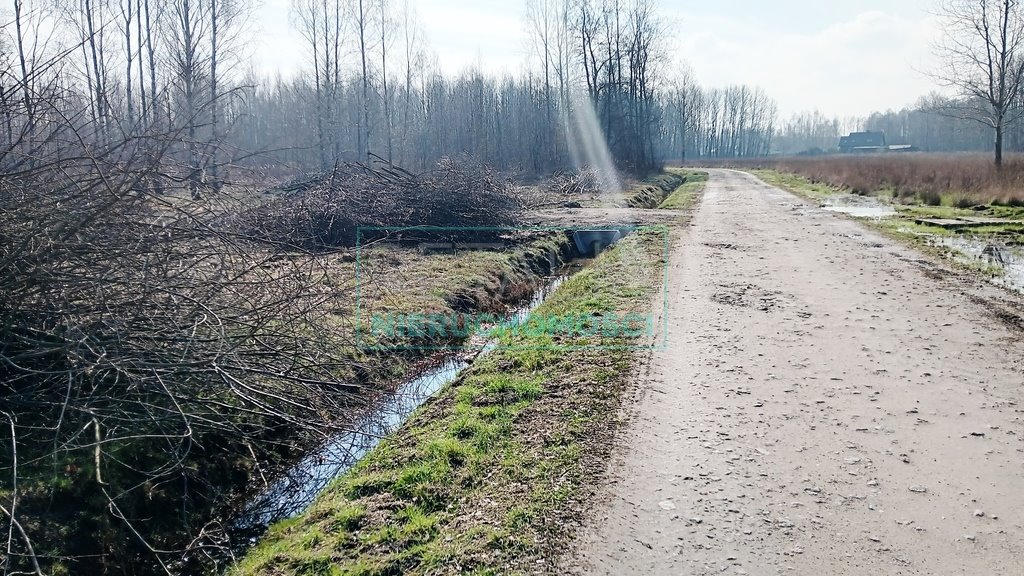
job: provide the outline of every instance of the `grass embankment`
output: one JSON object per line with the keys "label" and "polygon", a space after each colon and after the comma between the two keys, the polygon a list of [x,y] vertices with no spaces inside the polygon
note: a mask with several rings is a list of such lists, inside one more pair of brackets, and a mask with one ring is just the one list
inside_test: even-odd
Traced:
{"label": "grass embankment", "polygon": [[679,170],[674,172],[683,177],[682,183],[666,198],[658,205],[658,209],[681,210],[691,208],[701,195],[709,177],[708,172],[696,171],[685,171]]}
{"label": "grass embankment", "polygon": [[362,372],[361,379],[378,384],[401,377],[432,348],[446,348],[461,344],[457,331],[446,332],[447,339],[439,342],[437,334],[418,334],[414,331],[399,331],[393,334],[378,334],[372,328],[374,318],[392,318],[414,315],[448,317],[485,312],[500,313],[510,305],[528,297],[556,270],[575,256],[575,248],[565,232],[522,232],[529,236],[506,250],[466,250],[455,253],[424,254],[415,248],[384,244],[374,244],[361,250],[357,262],[348,261],[335,264],[336,277],[355,278],[358,266],[358,290],[351,290],[351,297],[331,310],[340,329],[332,337],[342,349],[352,351],[363,368],[369,367],[372,373]]}
{"label": "grass embankment", "polygon": [[666,171],[646,178],[642,181],[634,184],[628,188],[625,194],[625,206],[630,208],[651,209],[656,208],[685,181],[685,175],[675,171]]}
{"label": "grass embankment", "polygon": [[648,177],[642,181],[634,184],[628,189],[625,195],[625,206],[631,208],[652,209],[656,208],[665,209],[683,210],[691,206],[699,196],[708,177],[707,172],[676,169],[669,168],[664,172]]}
{"label": "grass embankment", "polygon": [[[608,455],[621,398],[627,386],[634,354],[630,347],[642,343],[645,337],[606,329],[593,335],[565,334],[548,330],[525,330],[503,334],[501,347],[484,357],[453,384],[423,406],[395,435],[386,439],[351,471],[338,480],[304,514],[273,526],[262,542],[233,570],[233,574],[420,574],[533,572],[552,563],[569,534],[569,526],[579,516]],[[630,313],[647,315],[653,295],[662,285],[667,236],[662,231],[640,230],[597,258],[591,266],[566,281],[533,315],[533,319],[587,318],[591,324]]]}
{"label": "grass embankment", "polygon": [[542,279],[574,256],[572,242],[564,232],[547,232],[521,232],[532,237],[504,250],[462,250],[455,253],[424,254],[415,248],[381,245],[362,249],[359,258],[360,290],[359,295],[361,314],[367,314],[378,311],[397,312],[424,312],[447,311],[454,308],[463,311],[497,311],[505,304],[530,295]]}

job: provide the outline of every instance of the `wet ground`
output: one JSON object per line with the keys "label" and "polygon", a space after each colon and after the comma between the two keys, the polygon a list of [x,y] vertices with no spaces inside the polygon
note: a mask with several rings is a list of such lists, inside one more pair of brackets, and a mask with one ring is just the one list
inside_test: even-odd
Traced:
{"label": "wet ground", "polygon": [[985,264],[997,273],[990,278],[994,283],[1016,291],[1024,292],[1024,247],[1013,245],[1009,245],[996,239],[969,235],[943,236],[934,235],[927,237],[927,242],[936,246],[952,249],[955,259],[965,264]]}
{"label": "wet ground", "polygon": [[846,214],[856,217],[877,219],[897,216],[898,212],[890,205],[873,197],[847,194],[841,194],[822,199],[821,206],[824,210]]}
{"label": "wet ground", "polygon": [[713,171],[702,204],[669,263],[668,350],[653,353],[639,376],[637,398],[629,409],[603,495],[590,506],[588,523],[565,564],[565,572],[596,574],[863,574],[1017,574],[1024,554],[1024,344],[1009,315],[995,315],[992,303],[1008,297],[1004,290],[956,273],[853,220],[832,214],[740,172]]}
{"label": "wet ground", "polygon": [[[985,264],[994,274],[990,275],[995,284],[1018,291],[1024,292],[1024,247],[1008,245],[998,238],[975,234],[966,229],[954,236],[924,233],[906,230],[907,232],[923,237],[928,244],[949,249],[955,260],[970,265]],[[841,213],[857,218],[876,220],[899,217],[899,212],[889,203],[874,197],[848,194],[836,194],[820,201],[820,207],[826,211]]]}

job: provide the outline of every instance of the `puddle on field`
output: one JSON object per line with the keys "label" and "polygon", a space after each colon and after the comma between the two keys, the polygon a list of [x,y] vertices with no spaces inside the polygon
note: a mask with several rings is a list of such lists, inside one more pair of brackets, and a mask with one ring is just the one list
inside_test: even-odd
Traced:
{"label": "puddle on field", "polygon": [[859,218],[873,218],[877,219],[895,216],[899,213],[889,205],[880,201],[877,198],[850,194],[831,196],[821,201],[821,206],[824,210],[846,214]]}
{"label": "puddle on field", "polygon": [[[492,339],[476,346],[447,354],[440,363],[405,382],[379,400],[367,413],[351,422],[349,431],[338,434],[308,454],[299,462],[274,481],[248,504],[247,508],[232,524],[239,545],[250,545],[274,522],[295,516],[305,510],[329,484],[355,464],[384,438],[399,428],[417,408],[471,365],[472,360],[466,356],[486,353],[497,346]],[[509,312],[503,319],[503,324],[524,322],[530,314],[583,263],[573,261],[533,294],[530,300]]]}
{"label": "puddle on field", "polygon": [[1024,291],[1024,249],[1020,246],[1008,246],[1004,244],[975,236],[932,236],[928,235],[927,240],[930,245],[954,249],[958,255],[956,259],[966,263],[984,263],[1002,269],[1004,274],[991,279],[995,283],[1019,291]]}
{"label": "puddle on field", "polygon": [[[992,278],[993,283],[1018,291],[1024,292],[1024,246],[1007,245],[995,239],[967,234],[950,236],[925,234],[901,227],[902,232],[923,236],[928,243],[934,246],[948,248],[954,251],[953,258],[967,264],[983,263],[1002,270],[1002,274]],[[827,197],[821,201],[821,208],[828,211],[843,213],[859,218],[883,219],[900,215],[891,205],[874,197],[846,194]]]}

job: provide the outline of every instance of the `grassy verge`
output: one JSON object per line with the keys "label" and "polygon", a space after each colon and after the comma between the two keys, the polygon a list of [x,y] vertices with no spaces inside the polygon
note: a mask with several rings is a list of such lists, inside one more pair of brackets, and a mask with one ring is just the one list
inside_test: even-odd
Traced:
{"label": "grassy verge", "polygon": [[822,183],[815,183],[802,176],[796,174],[766,169],[749,170],[749,172],[768,184],[787,190],[805,199],[817,201],[842,193],[841,189]]}
{"label": "grassy verge", "polygon": [[634,185],[628,189],[625,195],[625,206],[632,208],[651,209],[656,208],[663,202],[665,198],[685,182],[684,175],[674,171],[667,171],[647,178],[641,182]]}
{"label": "grassy verge", "polygon": [[683,177],[683,181],[658,207],[659,209],[682,210],[690,208],[700,198],[709,176],[707,172],[695,171],[684,171],[680,170],[675,172]]}
{"label": "grassy verge", "polygon": [[[1018,243],[1024,241],[1024,224],[1011,220],[1024,218],[1024,209],[1006,206],[988,205],[971,208],[956,207],[956,198],[945,195],[939,205],[930,205],[919,201],[913,203],[899,203],[886,190],[871,195],[883,201],[888,197],[899,217],[862,220],[864,224],[899,242],[909,245],[924,253],[953,263],[957,268],[991,278],[1003,276],[1005,272],[1004,268],[971,258],[955,248],[934,243],[935,238],[963,235],[985,240]],[[816,202],[825,200],[831,196],[850,194],[850,190],[812,181],[801,175],[773,170],[762,169],[749,171],[767,183],[787,190],[803,198]],[[954,219],[960,217],[977,217],[1007,219],[1005,223],[974,227],[966,231],[958,231],[918,221],[922,219]],[[902,198],[903,202],[914,199]]]}
{"label": "grassy verge", "polygon": [[[263,574],[500,574],[551,571],[608,458],[618,412],[635,356],[632,346],[646,341],[644,336],[605,330],[587,336],[539,330],[505,333],[502,347],[487,355],[420,409],[406,424],[333,485],[304,514],[273,526],[267,536],[231,572],[236,575]],[[587,318],[590,325],[616,314],[648,314],[652,297],[662,286],[667,237],[662,231],[639,230],[596,259],[591,266],[569,279],[535,312],[532,318]]]}

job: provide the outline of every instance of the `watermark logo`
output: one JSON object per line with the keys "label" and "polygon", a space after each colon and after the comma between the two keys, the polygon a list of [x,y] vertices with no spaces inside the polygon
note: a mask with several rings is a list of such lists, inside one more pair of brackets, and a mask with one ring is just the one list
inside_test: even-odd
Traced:
{"label": "watermark logo", "polygon": [[[545,232],[572,235],[578,230],[552,227],[482,228],[415,227],[409,228],[365,227],[357,231],[356,264],[356,344],[365,350],[486,350],[496,348],[526,349],[549,348],[565,349],[594,348],[665,349],[667,330],[654,314],[609,310],[591,314],[551,313],[547,307],[534,310],[561,282],[556,280],[534,295],[532,301],[513,308],[508,314],[445,311],[393,312],[374,300],[380,296],[379,284],[382,278],[405,276],[405,271],[381,269],[381,262],[401,253],[430,257],[440,254],[459,256],[470,251],[502,251],[510,248],[498,239]],[[470,302],[453,305],[451,289],[464,280],[448,279],[442,275],[424,282],[424,289],[443,293],[452,307],[470,311],[476,306]],[[662,259],[660,301],[667,310],[667,269],[669,240],[667,227],[656,227],[656,231],[664,234],[665,255]],[[544,261],[547,269],[554,270],[564,263],[565,255],[552,250],[547,253],[533,249],[529,253],[534,262]],[[524,280],[501,273],[492,290],[503,294]],[[622,265],[650,266],[635,255],[627,253],[619,256]],[[578,233],[575,238],[576,251],[583,252]],[[394,264],[402,267],[401,258],[395,257]]]}
{"label": "watermark logo", "polygon": [[465,314],[457,313],[415,314],[375,314],[371,316],[368,336],[374,340],[423,339],[457,340],[477,336],[486,339],[493,339],[503,335],[520,335],[530,337],[545,336],[554,339],[577,338],[582,337],[625,338],[653,337],[655,328],[653,315],[632,313],[618,314],[612,313],[599,316],[532,314],[525,318],[505,318],[491,314]]}

